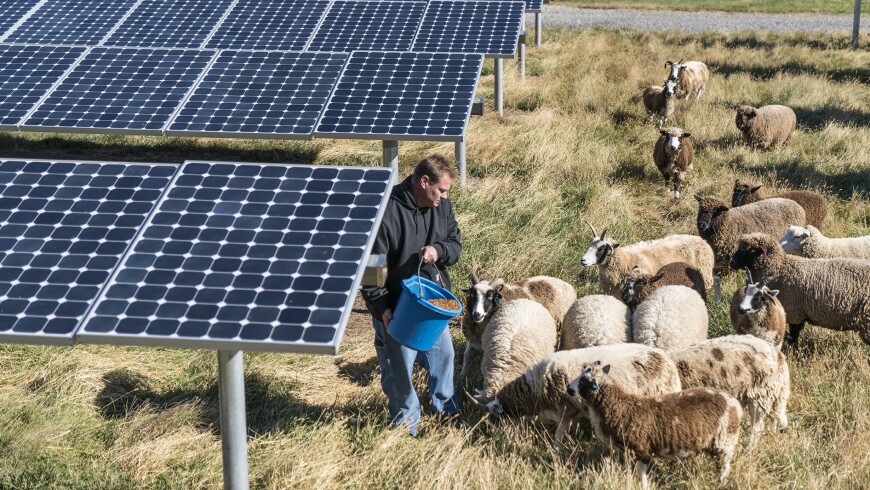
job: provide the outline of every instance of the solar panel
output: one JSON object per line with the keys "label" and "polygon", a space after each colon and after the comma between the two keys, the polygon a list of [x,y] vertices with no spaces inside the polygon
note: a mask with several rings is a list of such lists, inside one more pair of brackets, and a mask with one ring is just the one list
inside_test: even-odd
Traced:
{"label": "solar panel", "polygon": [[412,51],[477,53],[496,58],[512,58],[515,54],[524,19],[525,4],[521,2],[471,1],[449,0],[445,1],[431,1],[420,24],[420,29],[412,47]]}
{"label": "solar panel", "polygon": [[12,32],[5,42],[16,43],[83,45],[96,45],[101,41],[131,8],[135,4],[135,0],[48,0],[20,26]]}
{"label": "solar panel", "polygon": [[462,141],[470,112],[473,97],[483,61],[483,55],[454,53],[372,52],[353,52],[315,131],[315,137],[396,140],[404,139],[421,140]]}
{"label": "solar panel", "polygon": [[18,22],[22,20],[27,13],[40,1],[38,0],[0,0],[0,38],[13,26]]}
{"label": "solar panel", "polygon": [[27,160],[0,159],[0,341],[45,344],[71,344],[73,333],[113,271],[169,182],[178,166],[165,165]]}
{"label": "solar panel", "polygon": [[212,136],[277,137],[284,139],[308,139],[348,57],[342,53],[300,53],[223,51],[209,69],[169,126],[166,135]]}
{"label": "solar panel", "polygon": [[527,12],[531,12],[536,13],[542,12],[542,8],[543,0],[525,0],[525,8]]}
{"label": "solar panel", "polygon": [[210,40],[206,44],[207,48],[300,51],[304,48],[329,4],[329,0],[239,0],[226,18],[219,26]]}
{"label": "solar panel", "polygon": [[81,342],[227,350],[336,353],[394,178],[391,169],[212,162],[186,162],[76,336]]}
{"label": "solar panel", "polygon": [[0,45],[0,130],[14,130],[19,122],[39,101],[85,51],[84,47],[24,46],[17,45]]}
{"label": "solar panel", "polygon": [[231,0],[143,0],[132,13],[103,44],[114,46],[159,47],[199,48],[227,11],[232,2]]}
{"label": "solar panel", "polygon": [[23,123],[21,129],[44,131],[112,132],[141,134],[160,133],[188,92],[204,71],[215,51],[156,49],[115,48],[96,47],[88,53]]}
{"label": "solar panel", "polygon": [[342,51],[347,52],[357,50],[382,50],[405,51],[409,49],[426,7],[426,2],[392,1],[357,1],[337,0],[332,3],[321,24],[317,29],[307,49],[311,51]]}

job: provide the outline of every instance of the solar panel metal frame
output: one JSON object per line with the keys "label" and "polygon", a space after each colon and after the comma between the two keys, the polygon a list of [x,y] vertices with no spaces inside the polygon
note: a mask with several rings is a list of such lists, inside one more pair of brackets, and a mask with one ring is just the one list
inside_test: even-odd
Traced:
{"label": "solar panel metal frame", "polygon": [[98,306],[119,273],[124,269],[125,262],[146,228],[151,224],[153,218],[169,195],[168,191],[163,194],[125,254],[95,301],[93,306],[81,322],[76,334],[76,342],[87,344],[126,345],[135,346],[227,350],[313,354],[337,354],[350,316],[352,312],[356,294],[360,287],[364,271],[368,262],[367,257],[370,255],[394,185],[397,180],[396,171],[388,167],[328,166],[316,166],[296,164],[275,164],[251,162],[233,162],[202,160],[187,160],[180,167],[166,189],[172,189],[186,165],[197,164],[214,164],[276,166],[300,166],[322,168],[374,170],[386,170],[391,174],[382,197],[372,228],[359,263],[332,343],[322,343],[286,342],[238,340],[221,340],[213,338],[184,338],[169,336],[155,336],[108,333],[87,333],[83,327],[94,317]]}
{"label": "solar panel metal frame", "polygon": [[116,264],[109,272],[109,276],[102,285],[96,297],[92,299],[88,308],[79,320],[77,326],[71,330],[70,337],[53,334],[25,334],[6,332],[0,332],[0,343],[12,343],[17,344],[40,345],[73,346],[76,341],[77,333],[93,309],[97,299],[101,297],[119,267],[129,252],[131,246],[142,232],[144,228],[144,224],[148,221],[167,192],[169,185],[175,178],[181,166],[179,164],[165,163],[77,160],[57,159],[26,158],[0,157],[0,160],[20,160],[30,162],[60,163],[108,165],[134,165],[155,166],[176,167],[166,186],[160,191],[160,196],[154,203],[149,214],[134,234],[125,251],[120,256]]}
{"label": "solar panel metal frame", "polygon": [[[351,53],[344,70],[336,83],[331,96],[318,119],[313,136],[317,138],[334,139],[347,139],[393,141],[436,141],[459,142],[465,141],[465,134],[471,114],[474,103],[474,91],[469,100],[469,104],[465,116],[465,121],[463,134],[457,137],[451,136],[415,135],[397,134],[353,133],[334,133],[317,131],[323,117],[341,81],[353,55],[359,53],[371,53],[367,52],[358,51]],[[480,79],[484,56],[480,54],[480,61],[478,65],[477,72],[474,82],[475,89],[477,88]],[[425,52],[426,54],[467,55],[474,56],[474,54],[468,53],[433,53]],[[407,54],[424,53],[424,52],[407,51],[403,52],[395,52],[401,54]]]}
{"label": "solar panel metal frame", "polygon": [[[487,58],[494,58],[511,59],[515,58],[517,54],[520,35],[523,31],[525,27],[525,14],[521,15],[517,23],[511,53],[490,53],[475,51],[448,51],[442,50],[432,51],[428,51],[424,49],[414,49],[419,38],[424,22],[429,14],[429,8],[433,2],[428,0],[426,9],[420,22],[420,24],[412,42],[410,52],[431,52],[454,53],[477,53],[482,54]],[[437,0],[441,3],[478,3],[518,3],[522,0]]]}

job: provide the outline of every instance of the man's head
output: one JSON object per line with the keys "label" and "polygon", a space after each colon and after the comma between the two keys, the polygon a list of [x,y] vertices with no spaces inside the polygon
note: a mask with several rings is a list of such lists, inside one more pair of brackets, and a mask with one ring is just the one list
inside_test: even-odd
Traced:
{"label": "man's head", "polygon": [[423,159],[415,168],[412,179],[412,189],[415,200],[419,207],[437,207],[443,199],[447,198],[448,193],[457,174],[453,166],[442,155],[434,154]]}

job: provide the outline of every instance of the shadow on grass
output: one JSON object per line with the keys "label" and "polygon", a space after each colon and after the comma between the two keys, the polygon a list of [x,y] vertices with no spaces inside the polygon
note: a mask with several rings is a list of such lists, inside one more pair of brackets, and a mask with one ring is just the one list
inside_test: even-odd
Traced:
{"label": "shadow on grass", "polygon": [[725,76],[745,73],[758,80],[768,80],[775,77],[779,73],[795,75],[802,74],[807,74],[825,77],[835,82],[855,81],[865,84],[870,84],[870,67],[834,69],[820,69],[816,66],[795,62],[788,62],[780,65],[770,66],[750,66],[728,63],[711,63],[709,68],[718,76]]}
{"label": "shadow on grass", "polygon": [[364,387],[371,385],[376,376],[378,365],[377,357],[373,355],[370,359],[360,362],[346,362],[337,364],[339,377],[350,381],[359,386]]}
{"label": "shadow on grass", "polygon": [[852,110],[842,108],[830,105],[827,105],[817,109],[794,108],[796,115],[799,127],[814,131],[818,131],[824,128],[830,122],[859,127],[866,127],[870,126],[870,111]]}
{"label": "shadow on grass", "polygon": [[786,183],[789,188],[798,189],[805,187],[809,183],[813,185],[822,185],[831,193],[844,200],[851,199],[856,192],[865,194],[870,192],[870,169],[859,169],[829,174],[822,172],[815,168],[801,163],[800,159],[793,159],[788,161],[766,165],[762,168],[755,167],[749,168],[741,161],[732,162],[734,167],[745,172],[758,175],[762,172],[766,175],[774,175],[777,181]]}

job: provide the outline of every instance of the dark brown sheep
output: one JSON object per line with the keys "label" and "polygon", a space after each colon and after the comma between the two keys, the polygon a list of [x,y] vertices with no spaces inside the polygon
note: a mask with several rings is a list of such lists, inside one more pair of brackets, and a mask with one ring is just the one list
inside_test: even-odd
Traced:
{"label": "dark brown sheep", "polygon": [[680,128],[672,127],[660,131],[661,136],[656,142],[653,153],[653,158],[656,166],[664,178],[666,187],[670,187],[672,180],[675,199],[679,199],[681,195],[681,187],[688,173],[693,167],[694,148],[689,133],[685,132]]}
{"label": "dark brown sheep", "polygon": [[781,198],[790,199],[796,202],[805,210],[806,218],[806,223],[820,229],[827,215],[827,203],[825,198],[821,194],[811,191],[801,190],[789,191],[770,196],[764,196],[758,191],[763,185],[747,181],[736,180],[732,195],[732,207],[737,207],[770,198]]}

